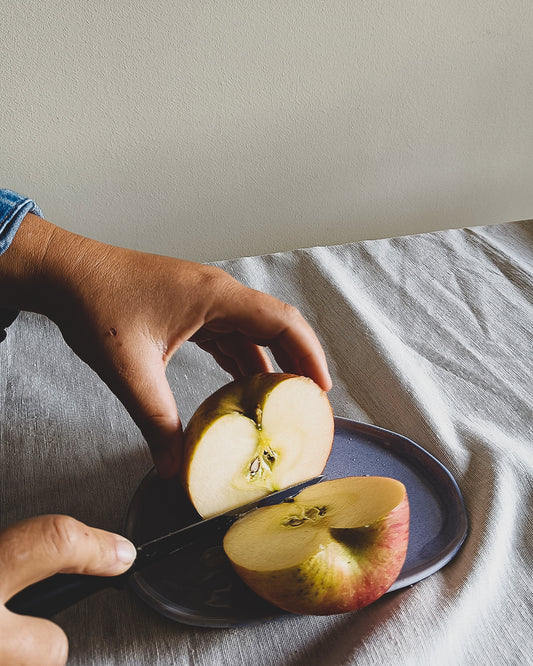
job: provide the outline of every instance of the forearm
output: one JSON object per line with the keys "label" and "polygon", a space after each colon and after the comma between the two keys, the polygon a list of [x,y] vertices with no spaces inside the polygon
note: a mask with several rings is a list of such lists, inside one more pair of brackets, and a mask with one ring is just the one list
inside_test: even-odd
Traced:
{"label": "forearm", "polygon": [[[7,251],[15,237],[23,220],[28,213],[34,213],[39,216],[43,216],[41,210],[33,200],[8,189],[0,189],[0,258]],[[0,273],[0,342],[6,338],[6,330],[19,315],[19,308],[7,309],[1,306],[3,302],[13,302],[15,296],[7,290],[7,285],[3,284]]]}
{"label": "forearm", "polygon": [[80,243],[79,237],[55,226],[51,223],[29,212],[24,218],[8,249],[0,257],[0,308],[14,310],[28,310],[48,315],[61,289],[61,285],[65,283],[65,274],[68,270],[69,256]]}

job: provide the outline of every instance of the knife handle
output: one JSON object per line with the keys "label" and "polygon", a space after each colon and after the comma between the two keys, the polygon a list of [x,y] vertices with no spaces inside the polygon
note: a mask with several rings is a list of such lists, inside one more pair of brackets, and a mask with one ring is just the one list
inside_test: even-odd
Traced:
{"label": "knife handle", "polygon": [[44,618],[49,618],[89,596],[108,587],[114,587],[121,588],[125,585],[127,574],[106,577],[77,574],[56,574],[24,589],[9,600],[6,606],[10,611],[21,614]]}

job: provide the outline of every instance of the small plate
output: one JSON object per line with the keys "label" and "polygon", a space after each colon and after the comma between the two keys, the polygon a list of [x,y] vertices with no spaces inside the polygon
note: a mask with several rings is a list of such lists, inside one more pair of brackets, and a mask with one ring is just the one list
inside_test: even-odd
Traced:
{"label": "small plate", "polygon": [[[410,506],[410,531],[408,551],[403,568],[389,592],[411,585],[439,570],[455,556],[467,536],[468,520],[462,495],[452,475],[439,461],[422,448],[405,437],[375,426],[335,417],[335,434],[333,446],[324,474],[327,480],[349,476],[388,476],[402,481],[407,489]],[[184,624],[212,627],[229,627],[252,623],[288,615],[257,596],[235,575],[219,541],[195,544],[132,576],[131,587],[138,596],[162,615]],[[137,545],[197,521],[201,520],[177,480],[162,480],[152,469],[141,482],[132,499],[125,520],[125,534]]]}

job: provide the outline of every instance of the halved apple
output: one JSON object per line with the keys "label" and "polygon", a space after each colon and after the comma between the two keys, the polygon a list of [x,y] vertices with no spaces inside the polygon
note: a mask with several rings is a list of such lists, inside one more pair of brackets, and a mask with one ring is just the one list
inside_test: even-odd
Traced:
{"label": "halved apple", "polygon": [[299,614],[325,615],[352,611],[368,605],[383,595],[398,577],[406,557],[409,532],[409,506],[405,486],[399,481],[384,477],[348,477],[320,483],[306,488],[291,501],[251,511],[233,525],[224,536],[224,549],[236,572],[252,590],[265,599],[284,610]]}
{"label": "halved apple", "polygon": [[184,434],[184,457],[181,474],[182,482],[196,510],[205,518],[255,500],[270,493],[320,474],[324,468],[332,447],[334,431],[334,419],[327,393],[309,378],[283,373],[261,373],[234,381],[222,387],[203,402],[190,419]]}

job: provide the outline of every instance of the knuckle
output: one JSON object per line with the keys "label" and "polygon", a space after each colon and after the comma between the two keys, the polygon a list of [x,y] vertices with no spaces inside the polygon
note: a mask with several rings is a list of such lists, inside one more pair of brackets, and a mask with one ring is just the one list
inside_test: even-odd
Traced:
{"label": "knuckle", "polygon": [[209,289],[222,284],[233,282],[233,278],[227,273],[218,267],[206,265],[202,265],[200,269],[199,278],[204,288]]}
{"label": "knuckle", "polygon": [[200,278],[200,288],[207,298],[217,305],[216,311],[222,302],[222,304],[230,303],[242,297],[242,293],[246,291],[247,288],[229,274],[219,268],[211,266],[203,266]]}
{"label": "knuckle", "polygon": [[282,303],[282,315],[284,320],[290,325],[294,324],[302,319],[302,316],[299,310],[294,306],[287,303]]}
{"label": "knuckle", "polygon": [[50,515],[44,525],[44,534],[45,544],[51,553],[59,555],[74,550],[80,538],[80,525],[77,520],[69,516],[63,515]]}
{"label": "knuckle", "polygon": [[187,302],[197,308],[199,297],[202,300],[217,300],[220,296],[228,287],[228,285],[235,281],[227,272],[217,267],[206,264],[198,264],[185,285],[188,289]]}

